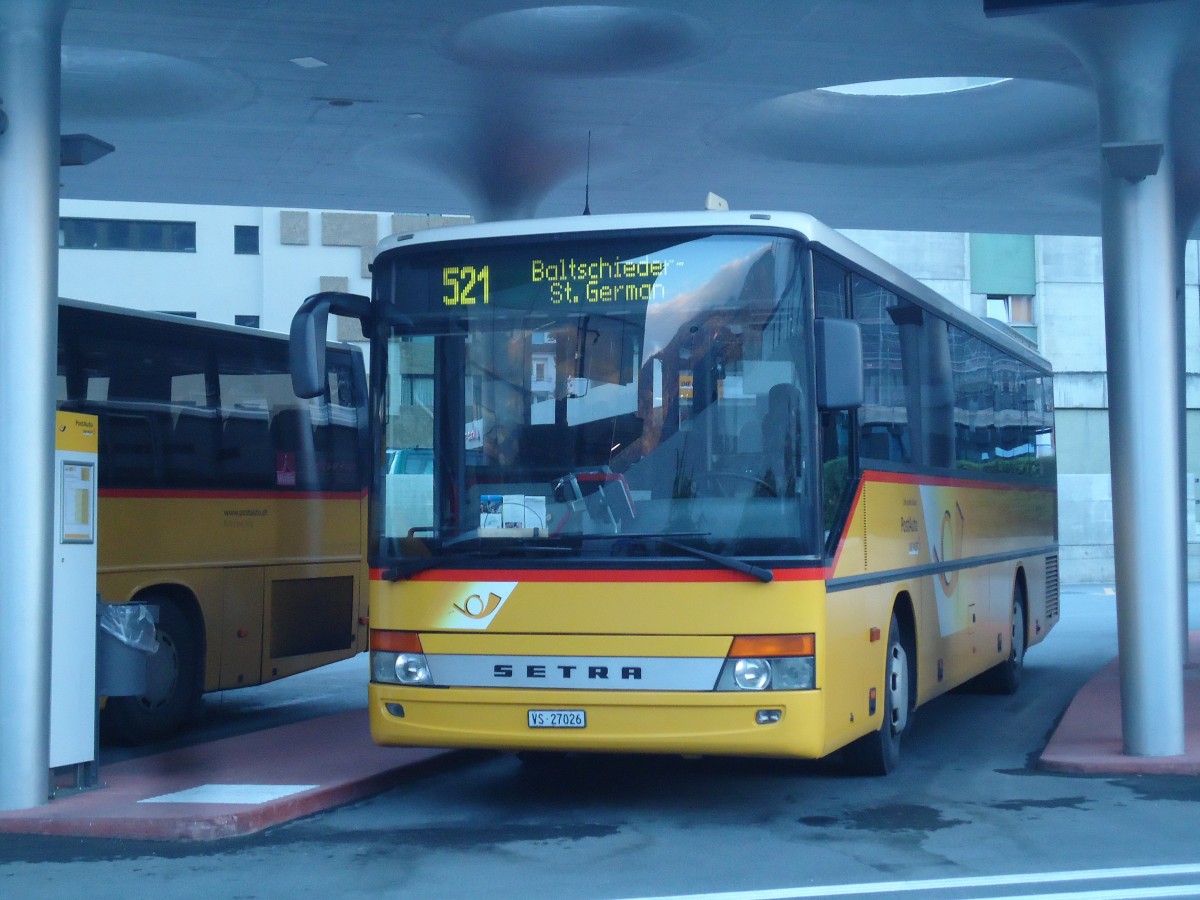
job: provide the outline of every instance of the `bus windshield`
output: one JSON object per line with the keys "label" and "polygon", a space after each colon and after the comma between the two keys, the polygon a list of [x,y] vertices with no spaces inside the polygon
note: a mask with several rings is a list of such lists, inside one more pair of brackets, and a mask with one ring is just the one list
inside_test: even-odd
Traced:
{"label": "bus windshield", "polygon": [[382,457],[400,462],[379,471],[372,525],[380,565],[477,553],[527,562],[530,557],[677,556],[696,550],[736,557],[810,556],[819,553],[814,391],[806,267],[798,240],[760,233],[703,234],[674,231],[627,237],[595,236],[401,248],[380,256],[375,266],[376,299],[398,315],[384,313],[382,361],[386,367]]}

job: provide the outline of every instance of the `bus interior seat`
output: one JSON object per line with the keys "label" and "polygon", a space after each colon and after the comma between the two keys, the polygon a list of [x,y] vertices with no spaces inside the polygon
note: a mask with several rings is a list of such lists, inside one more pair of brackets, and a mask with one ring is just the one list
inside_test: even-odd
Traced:
{"label": "bus interior seat", "polygon": [[799,429],[802,421],[802,397],[798,389],[790,383],[780,383],[771,387],[768,393],[767,408],[761,420],[761,480],[780,496],[793,493],[799,488],[798,480],[800,473],[798,458],[800,443]]}
{"label": "bus interior seat", "polygon": [[288,407],[276,411],[270,422],[270,435],[276,455],[277,486],[289,486],[290,473],[285,474],[288,463],[294,464],[295,486],[306,489],[320,489],[321,481],[317,466],[317,459],[313,427],[308,409],[300,407]]}
{"label": "bus interior seat", "polygon": [[317,454],[318,473],[324,486],[338,490],[356,490],[362,487],[358,447],[359,441],[357,424],[344,424],[332,419],[328,424],[319,424],[315,430],[315,443]]}
{"label": "bus interior seat", "polygon": [[141,485],[158,483],[162,476],[157,463],[161,456],[162,436],[152,415],[136,412],[115,412],[110,410],[99,415],[98,429],[105,462],[100,471],[102,483],[117,485]]}
{"label": "bus interior seat", "polygon": [[180,408],[177,413],[165,457],[165,470],[170,483],[185,485],[207,485],[213,482],[217,467],[219,436],[216,412],[208,409]]}
{"label": "bus interior seat", "polygon": [[239,411],[227,413],[223,421],[220,454],[220,465],[224,480],[232,486],[261,488],[275,485],[275,458],[271,442],[266,412]]}

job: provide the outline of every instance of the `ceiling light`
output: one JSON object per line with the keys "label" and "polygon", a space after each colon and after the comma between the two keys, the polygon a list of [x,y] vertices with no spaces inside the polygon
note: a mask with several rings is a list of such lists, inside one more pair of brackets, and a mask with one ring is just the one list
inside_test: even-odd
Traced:
{"label": "ceiling light", "polygon": [[894,96],[898,97],[943,94],[976,89],[1002,83],[1012,79],[999,77],[919,77],[845,84],[825,87],[820,90],[843,94],[875,97],[884,96]]}
{"label": "ceiling light", "polygon": [[79,133],[60,136],[60,166],[82,166],[87,165],[107,155],[115,150],[114,146],[91,135]]}

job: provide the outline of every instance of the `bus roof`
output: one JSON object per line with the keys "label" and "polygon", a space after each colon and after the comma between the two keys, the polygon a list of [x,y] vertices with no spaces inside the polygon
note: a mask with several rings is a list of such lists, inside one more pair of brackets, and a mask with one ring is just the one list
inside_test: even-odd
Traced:
{"label": "bus roof", "polygon": [[801,236],[810,244],[822,248],[849,266],[873,277],[898,293],[1040,369],[1050,372],[1050,363],[1031,343],[1000,323],[975,316],[834,229],[808,214],[783,211],[720,210],[598,215],[503,221],[440,227],[414,232],[401,232],[383,239],[378,243],[376,256],[395,249],[445,243],[519,237],[539,237],[662,229],[753,230],[790,232]]}

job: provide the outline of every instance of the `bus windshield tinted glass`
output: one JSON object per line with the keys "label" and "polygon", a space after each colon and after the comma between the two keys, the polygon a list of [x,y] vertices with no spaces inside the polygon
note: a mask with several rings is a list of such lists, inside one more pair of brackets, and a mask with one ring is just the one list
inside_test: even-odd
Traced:
{"label": "bus windshield tinted glass", "polygon": [[805,280],[799,247],[791,240],[763,234],[682,235],[657,233],[651,236],[465,245],[396,252],[376,262],[376,290],[408,320],[386,339],[385,466],[377,484],[376,545],[383,559],[493,551],[565,558],[571,554],[681,556],[680,543],[720,554],[767,557],[814,554],[816,525],[813,406]]}

